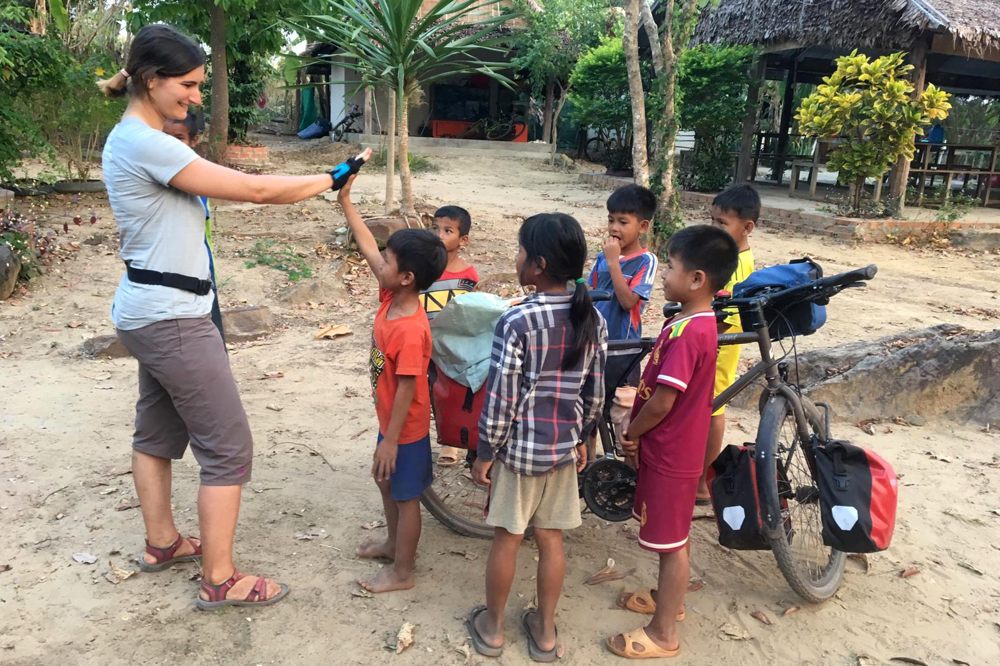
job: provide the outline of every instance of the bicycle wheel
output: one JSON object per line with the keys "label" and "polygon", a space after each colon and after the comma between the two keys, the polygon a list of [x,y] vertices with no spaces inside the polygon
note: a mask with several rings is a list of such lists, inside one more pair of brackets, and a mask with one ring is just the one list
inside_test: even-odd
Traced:
{"label": "bicycle wheel", "polygon": [[490,126],[486,130],[486,139],[492,141],[509,140],[513,137],[514,129],[513,123],[507,122],[501,122]]}
{"label": "bicycle wheel", "polygon": [[485,523],[483,511],[486,501],[488,490],[472,481],[470,455],[453,466],[442,467],[436,465],[437,453],[435,453],[435,470],[433,483],[424,493],[421,498],[422,505],[439,521],[450,529],[462,535],[480,538],[492,538],[495,529]]}
{"label": "bicycle wheel", "polygon": [[603,138],[598,136],[588,140],[585,146],[585,154],[588,160],[595,163],[604,164],[607,162],[609,154],[608,141]]}
{"label": "bicycle wheel", "polygon": [[[780,516],[781,536],[769,538],[779,568],[793,590],[809,602],[817,603],[826,600],[835,594],[841,583],[846,559],[845,554],[823,544],[818,488],[815,476],[815,467],[809,442],[803,442],[796,426],[796,418],[791,404],[787,398],[779,395],[768,400],[761,417],[758,431],[756,459],[762,506],[766,516]],[[825,430],[822,417],[811,401],[802,397],[802,405],[812,434],[822,439]]]}

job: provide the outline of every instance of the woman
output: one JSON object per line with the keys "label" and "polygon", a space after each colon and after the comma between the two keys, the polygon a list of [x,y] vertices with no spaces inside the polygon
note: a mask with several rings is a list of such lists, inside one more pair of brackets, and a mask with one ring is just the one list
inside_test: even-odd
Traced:
{"label": "woman", "polygon": [[[129,103],[122,119],[109,135],[103,154],[103,170],[109,201],[120,232],[121,254],[127,268],[115,294],[111,315],[120,339],[139,362],[139,391],[133,447],[133,475],[146,529],[146,551],[140,566],[147,571],[160,571],[178,562],[202,559],[203,577],[196,605],[203,610],[229,605],[267,605],[284,598],[290,588],[266,577],[241,574],[234,565],[232,552],[243,484],[251,478],[252,436],[219,333],[209,317],[212,305],[209,258],[204,241],[204,211],[199,197],[263,203],[291,203],[310,198],[332,187],[332,174],[293,177],[244,174],[201,159],[192,149],[161,131],[167,120],[184,121],[190,105],[200,105],[205,56],[198,44],[169,26],[160,24],[141,28],[132,44],[125,69],[99,85],[106,95],[129,95]],[[201,539],[179,535],[171,511],[171,460],[181,458],[189,443],[202,472],[198,503]]]}

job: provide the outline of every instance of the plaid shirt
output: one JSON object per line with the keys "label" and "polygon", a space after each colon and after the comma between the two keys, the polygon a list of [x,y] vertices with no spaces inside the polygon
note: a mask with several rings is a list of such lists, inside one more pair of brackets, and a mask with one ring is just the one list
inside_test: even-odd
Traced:
{"label": "plaid shirt", "polygon": [[487,462],[496,458],[518,474],[539,475],[576,460],[575,448],[585,427],[591,427],[602,411],[604,399],[604,370],[607,348],[607,329],[603,318],[599,317],[598,345],[591,346],[573,368],[562,369],[563,358],[574,341],[574,332],[570,319],[571,295],[534,294],[502,315],[495,330],[487,388],[487,395],[479,425],[478,456]]}

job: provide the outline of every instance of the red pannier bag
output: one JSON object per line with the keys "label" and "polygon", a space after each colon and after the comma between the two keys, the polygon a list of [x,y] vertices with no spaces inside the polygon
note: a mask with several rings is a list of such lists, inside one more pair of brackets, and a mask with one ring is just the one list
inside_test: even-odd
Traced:
{"label": "red pannier bag", "polygon": [[719,543],[727,548],[739,550],[769,550],[770,545],[763,527],[753,450],[746,446],[727,445],[708,469],[706,479],[708,485],[719,534]]}
{"label": "red pannier bag", "polygon": [[438,444],[476,451],[478,445],[478,426],[486,395],[486,383],[476,392],[448,377],[440,371],[432,372],[431,398],[437,431]]}
{"label": "red pannier bag", "polygon": [[854,553],[879,552],[889,547],[893,533],[897,508],[898,482],[894,471],[890,464],[874,452],[843,441],[832,441],[814,448],[816,461],[824,544],[843,552]]}

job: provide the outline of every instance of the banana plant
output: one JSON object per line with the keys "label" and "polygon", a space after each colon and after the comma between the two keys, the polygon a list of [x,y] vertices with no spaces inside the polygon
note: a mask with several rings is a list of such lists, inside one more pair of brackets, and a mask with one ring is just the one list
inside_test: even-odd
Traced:
{"label": "banana plant", "polygon": [[[506,73],[511,66],[503,60],[508,51],[503,45],[499,29],[517,16],[501,7],[501,0],[439,0],[431,4],[417,0],[327,0],[324,14],[307,16],[288,24],[290,28],[308,40],[329,43],[338,47],[338,52],[325,58],[329,63],[358,73],[365,84],[385,87],[395,99],[394,117],[399,139],[398,161],[401,179],[401,214],[416,215],[408,158],[408,108],[429,84],[458,75],[479,73],[510,87],[513,83]],[[386,206],[391,209],[393,199],[393,148],[395,144],[390,135],[388,144]]]}

